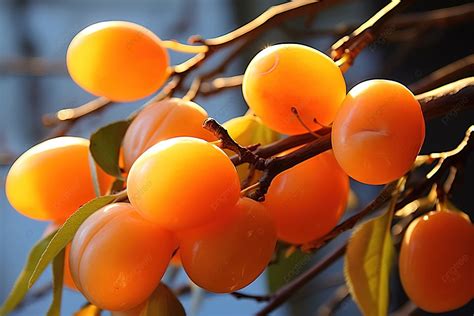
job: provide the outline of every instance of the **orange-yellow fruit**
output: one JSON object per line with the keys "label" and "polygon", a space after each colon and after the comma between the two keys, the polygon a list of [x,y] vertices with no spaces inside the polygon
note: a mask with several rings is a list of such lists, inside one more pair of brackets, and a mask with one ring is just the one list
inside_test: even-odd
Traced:
{"label": "orange-yellow fruit", "polygon": [[183,232],[179,237],[181,258],[184,269],[193,282],[199,286],[209,291],[219,293],[226,293],[241,289],[255,280],[263,271],[271,259],[276,243],[276,233],[273,220],[269,212],[259,203],[247,198],[242,198],[234,207],[229,210],[231,216],[223,217],[216,217],[215,221],[207,225]]}
{"label": "orange-yellow fruit", "polygon": [[400,251],[399,266],[400,277],[404,288],[410,299],[423,310],[435,313],[445,312],[459,308],[470,301],[474,296],[474,228],[468,218],[461,213],[450,211],[436,211],[418,218],[410,224],[405,234]]}
{"label": "orange-yellow fruit", "polygon": [[97,96],[102,96],[114,101],[134,101],[145,97],[156,91],[170,75],[168,53],[157,36],[149,30],[144,27],[134,23],[122,21],[108,21],[94,24],[87,27],[77,34],[71,42],[67,52],[67,65],[69,73],[74,81],[85,90]]}
{"label": "orange-yellow fruit", "polygon": [[98,307],[109,310],[128,310],[144,302],[151,294],[158,285],[168,265],[172,255],[177,246],[176,241],[171,233],[143,219],[129,203],[115,203],[104,207],[89,217],[80,227],[73,240],[70,255],[70,267],[72,276],[78,288],[89,301]]}
{"label": "orange-yellow fruit", "polygon": [[[64,267],[63,282],[65,286],[72,290],[78,290],[72,278],[69,266],[69,260],[71,244],[68,244],[65,250],[65,262]],[[55,223],[52,223],[48,225],[43,234],[43,236],[46,236],[52,233],[58,229],[61,226]]]}
{"label": "orange-yellow fruit", "polygon": [[239,180],[235,167],[223,151],[217,147],[201,139],[186,137],[177,137],[160,142],[149,149],[137,159],[130,170],[127,182],[129,200],[145,218],[171,230],[187,229],[208,223],[218,217],[225,216],[227,210],[237,202],[240,194]]}
{"label": "orange-yellow fruit", "polygon": [[327,151],[317,156],[307,160],[277,175],[271,184],[265,198],[264,204],[271,213],[275,220],[279,239],[290,243],[301,244],[320,238],[334,228],[343,214],[348,199],[349,187],[349,181],[347,176],[338,165],[331,151]]}
{"label": "orange-yellow fruit", "polygon": [[141,111],[133,121],[129,127],[123,139],[123,149],[125,168],[128,172],[134,161],[146,150],[160,141],[175,137],[183,136],[187,136],[199,138],[210,141],[217,140],[212,134],[201,126],[208,116],[206,111],[196,103],[176,98],[170,99],[151,104]]}
{"label": "orange-yellow fruit", "polygon": [[310,47],[297,44],[281,44],[271,46],[263,50],[254,57],[245,71],[242,88],[244,97],[249,106],[262,120],[267,126],[281,133],[288,134],[299,134],[308,132],[292,111],[292,107],[296,109],[304,124],[312,130],[320,129],[321,125],[316,123],[315,120],[324,125],[328,125],[333,121],[346,93],[345,81],[339,68],[331,59],[322,53]]}
{"label": "orange-yellow fruit", "polygon": [[334,153],[337,160],[346,173],[354,179],[367,184],[385,184],[402,176],[411,168],[424,141],[425,129],[424,120],[420,105],[412,93],[404,86],[396,82],[385,80],[370,80],[359,84],[350,91],[345,99],[332,127],[332,144]]}
{"label": "orange-yellow fruit", "polygon": [[[43,142],[31,148],[19,157],[12,166],[6,178],[6,192],[8,200],[17,211],[30,218],[41,220],[50,220],[61,223],[83,204],[96,197],[90,168],[89,153],[89,140],[77,137],[57,137]],[[109,176],[98,167],[96,167],[101,193],[105,193],[114,179]]]}

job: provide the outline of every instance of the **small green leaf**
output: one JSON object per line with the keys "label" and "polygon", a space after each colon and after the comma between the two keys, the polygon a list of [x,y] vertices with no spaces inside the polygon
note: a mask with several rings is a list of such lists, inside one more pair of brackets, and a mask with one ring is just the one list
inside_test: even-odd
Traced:
{"label": "small green leaf", "polygon": [[142,311],[141,310],[140,316],[185,316],[186,314],[184,309],[182,305],[178,299],[175,295],[167,286],[161,283],[150,297]]}
{"label": "small green leaf", "polygon": [[390,228],[392,216],[392,210],[390,209],[382,215],[372,219],[360,225],[354,232],[349,241],[345,258],[345,265],[344,270],[347,284],[352,297],[364,315],[369,316],[384,316],[388,314],[389,288],[389,276],[394,256],[394,248],[390,232]]}
{"label": "small green leaf", "polygon": [[97,164],[107,173],[117,178],[122,179],[122,174],[119,165],[120,148],[121,146],[122,140],[130,124],[129,120],[124,121],[120,121],[112,123],[101,128],[91,135],[90,142],[90,151]]}
{"label": "small green leaf", "polygon": [[66,247],[68,243],[72,240],[80,225],[92,214],[104,206],[109,204],[115,200],[117,196],[113,195],[105,196],[94,199],[85,204],[69,217],[63,225],[62,225],[44,250],[36,264],[34,270],[29,279],[29,288],[34,284],[50,262],[58,255],[60,251]]}
{"label": "small green leaf", "polygon": [[274,292],[284,285],[292,280],[300,274],[307,268],[309,263],[311,259],[311,255],[306,253],[301,252],[298,248],[293,253],[288,256],[285,255],[286,250],[281,250],[277,252],[278,257],[276,260],[276,262],[270,265],[267,270],[267,280],[270,292]]}
{"label": "small green leaf", "polygon": [[0,309],[0,315],[4,316],[11,312],[24,298],[29,288],[28,283],[30,278],[33,273],[38,261],[39,261],[42,254],[48,245],[50,241],[53,237],[55,233],[51,233],[51,234],[45,237],[36,243],[32,248],[29,254],[26,262],[11,291],[9,295],[4,302],[2,307]]}
{"label": "small green leaf", "polygon": [[61,306],[62,301],[63,281],[64,273],[65,253],[64,249],[59,252],[59,253],[54,259],[52,264],[53,278],[53,300],[47,313],[47,316],[60,316]]}

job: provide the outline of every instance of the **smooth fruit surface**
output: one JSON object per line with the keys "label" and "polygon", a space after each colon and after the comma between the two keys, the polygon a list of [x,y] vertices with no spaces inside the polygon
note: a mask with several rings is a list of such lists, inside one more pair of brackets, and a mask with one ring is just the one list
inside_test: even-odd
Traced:
{"label": "smooth fruit surface", "polygon": [[188,137],[178,137],[160,142],[149,149],[137,159],[130,170],[127,182],[129,200],[145,218],[171,230],[177,230],[190,228],[205,224],[219,216],[226,216],[225,212],[237,202],[240,194],[240,188],[238,176],[235,167],[223,151],[212,144],[200,139]]}
{"label": "smooth fruit surface", "polygon": [[473,298],[474,290],[474,228],[468,219],[459,212],[445,211],[436,211],[418,218],[411,223],[406,232],[402,243],[399,261],[399,268],[401,280],[404,288],[410,299],[423,310],[436,313],[449,311],[461,307]]}
{"label": "smooth fruit surface", "polygon": [[321,124],[315,123],[315,119],[323,125],[328,125],[333,121],[346,93],[345,81],[339,68],[328,56],[310,47],[297,44],[280,44],[268,47],[257,54],[248,65],[244,75],[242,88],[244,97],[249,106],[262,121],[269,127],[283,134],[300,134],[308,132],[292,111],[293,106],[297,111],[300,117],[306,126],[313,130],[321,129]]}
{"label": "smooth fruit surface", "polygon": [[158,285],[168,265],[172,255],[177,246],[176,240],[171,233],[143,219],[129,203],[115,203],[104,207],[89,217],[80,227],[73,240],[70,255],[70,267],[72,276],[78,288],[89,301],[99,307],[109,310],[128,310],[144,302]]}
{"label": "smooth fruit surface", "polygon": [[320,238],[334,227],[342,216],[348,199],[349,189],[349,181],[347,176],[338,165],[331,151],[328,151],[309,159],[277,175],[271,184],[263,204],[268,208],[275,220],[279,239],[291,243],[300,244]]}
{"label": "smooth fruit surface", "polygon": [[157,102],[149,105],[142,110],[133,121],[127,130],[123,140],[123,156],[126,170],[129,171],[133,163],[143,152],[160,141],[175,137],[183,136],[187,136],[199,138],[210,141],[216,140],[213,135],[202,127],[203,122],[207,119],[208,116],[206,111],[196,103],[176,98]]}
{"label": "smooth fruit surface", "polygon": [[332,127],[332,147],[337,160],[346,173],[354,179],[367,184],[384,184],[403,176],[411,167],[417,156],[423,143],[425,134],[425,124],[420,105],[413,94],[405,87],[397,82],[386,80],[370,80],[359,84],[350,91],[345,99]]}
{"label": "smooth fruit surface", "polygon": [[[11,205],[20,213],[31,218],[41,220],[50,220],[61,223],[83,204],[96,197],[94,190],[89,159],[89,140],[77,137],[57,137],[43,142],[31,148],[20,156],[13,164],[6,178],[6,194]],[[114,179],[109,176],[98,167],[96,167],[98,179],[102,194],[106,192]]]}
{"label": "smooth fruit surface", "polygon": [[273,220],[269,212],[259,203],[247,198],[243,198],[229,211],[230,217],[217,218],[210,224],[179,234],[181,260],[184,268],[189,277],[199,286],[211,292],[222,293],[232,292],[246,286],[255,280],[263,271],[271,259],[276,243],[276,233]]}
{"label": "smooth fruit surface", "polygon": [[169,58],[166,49],[162,46],[159,38],[149,30],[144,27],[134,23],[122,21],[108,21],[94,24],[87,27],[77,34],[70,43],[67,53],[67,66],[69,73],[74,81],[85,90],[97,96],[102,96],[114,101],[131,101],[141,99],[155,92],[169,76]]}

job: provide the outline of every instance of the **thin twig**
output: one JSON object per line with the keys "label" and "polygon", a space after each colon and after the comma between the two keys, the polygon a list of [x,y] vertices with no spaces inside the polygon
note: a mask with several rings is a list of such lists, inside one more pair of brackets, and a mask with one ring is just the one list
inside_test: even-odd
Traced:
{"label": "thin twig", "polygon": [[248,299],[253,300],[257,302],[263,302],[268,301],[270,300],[270,296],[266,295],[253,295],[240,292],[233,292],[229,294],[238,299]]}

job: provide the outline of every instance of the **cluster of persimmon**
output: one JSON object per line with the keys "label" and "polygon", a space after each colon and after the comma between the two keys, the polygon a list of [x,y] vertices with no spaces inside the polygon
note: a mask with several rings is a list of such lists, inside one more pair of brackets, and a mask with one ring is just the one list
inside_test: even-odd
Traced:
{"label": "cluster of persimmon", "polygon": [[[214,135],[201,127],[208,113],[194,102],[173,98],[150,104],[136,116],[126,132],[122,144],[122,162],[129,202],[110,204],[92,214],[80,227],[67,251],[66,273],[71,275],[67,284],[78,289],[92,303],[104,309],[115,311],[137,310],[158,285],[172,257],[178,255],[183,268],[194,283],[210,292],[225,293],[241,289],[255,280],[271,260],[277,239],[293,244],[302,244],[322,237],[333,229],[344,213],[349,193],[349,176],[367,184],[384,184],[401,177],[411,168],[424,140],[424,121],[420,106],[413,94],[401,84],[385,80],[371,80],[359,84],[348,93],[342,73],[332,60],[315,49],[297,44],[282,44],[268,47],[255,56],[248,66],[243,79],[243,94],[253,114],[234,119],[223,124],[241,145],[252,145],[259,134],[258,142],[271,143],[283,134],[294,135],[332,125],[332,151],[327,151],[277,175],[270,185],[263,204],[240,195],[240,182],[246,178],[248,166],[235,167],[226,152],[216,146]],[[156,91],[170,75],[168,54],[161,40],[150,31],[136,24],[116,21],[98,23],[83,30],[72,40],[67,55],[67,66],[72,78],[87,91],[114,101],[131,101],[143,98]],[[96,197],[92,174],[96,174],[101,194],[106,194],[114,179],[89,160],[89,140],[76,137],[60,137],[43,142],[28,150],[14,163],[7,177],[6,189],[9,202],[21,213],[34,219],[51,221],[60,226],[79,206]],[[430,274],[419,274],[436,246],[423,244],[438,234],[421,221],[407,233],[401,255],[401,275],[408,293],[417,304],[429,310],[446,294],[439,284],[430,283],[430,294],[422,294]],[[472,227],[469,221],[444,213],[430,215],[439,227],[447,229],[454,239],[463,238],[458,248],[449,248],[450,241],[438,237],[451,259],[466,252],[472,262]],[[469,289],[452,287],[453,291],[469,293],[447,305],[453,308],[472,296],[472,281]],[[447,267],[437,263],[437,273]],[[464,272],[472,279],[472,268]]]}

